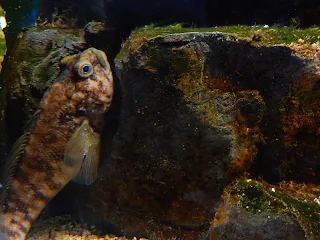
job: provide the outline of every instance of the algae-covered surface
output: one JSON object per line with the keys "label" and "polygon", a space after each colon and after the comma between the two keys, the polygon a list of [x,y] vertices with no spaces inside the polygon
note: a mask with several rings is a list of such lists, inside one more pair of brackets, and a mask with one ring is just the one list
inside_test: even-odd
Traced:
{"label": "algae-covered surface", "polygon": [[235,203],[242,208],[255,214],[271,212],[272,213],[292,213],[296,216],[298,220],[310,239],[319,239],[316,237],[320,236],[320,231],[319,227],[320,221],[320,207],[317,201],[307,198],[303,200],[299,200],[294,194],[290,194],[285,188],[283,189],[264,183],[249,179],[241,179],[234,185],[228,188],[227,192]]}
{"label": "algae-covered surface", "polygon": [[181,33],[188,32],[215,32],[230,33],[235,35],[239,39],[253,40],[255,42],[259,42],[263,45],[288,44],[302,40],[306,43],[312,44],[318,42],[320,39],[320,27],[316,26],[304,29],[297,29],[293,27],[287,26],[282,27],[278,26],[247,26],[243,25],[227,26],[222,26],[207,28],[186,28],[179,24],[162,27],[155,27],[154,25],[150,25],[139,28],[134,31],[132,38],[141,37],[150,38],[165,34]]}
{"label": "algae-covered surface", "polygon": [[[320,49],[319,45],[320,37],[320,27],[318,26],[302,29],[298,29],[291,26],[248,26],[243,25],[227,26],[221,26],[206,28],[187,28],[180,24],[175,24],[162,27],[157,27],[153,25],[149,25],[136,29],[131,35],[129,41],[131,45],[134,44],[138,45],[148,39],[162,35],[171,34],[193,32],[218,32],[230,34],[236,37],[237,41],[243,40],[255,46],[262,46],[285,45],[292,47],[290,48],[301,50],[300,56],[305,57],[312,57],[314,53],[313,49]],[[122,53],[128,47],[125,43],[123,46]],[[118,55],[117,58],[122,57]]]}

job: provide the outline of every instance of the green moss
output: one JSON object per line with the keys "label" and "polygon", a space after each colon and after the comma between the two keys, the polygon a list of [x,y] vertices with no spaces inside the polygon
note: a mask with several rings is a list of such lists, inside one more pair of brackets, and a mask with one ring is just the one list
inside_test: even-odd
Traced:
{"label": "green moss", "polygon": [[5,12],[3,8],[0,6],[0,16],[5,16]]}
{"label": "green moss", "polygon": [[285,44],[296,43],[300,38],[306,43],[314,43],[319,41],[320,37],[319,35],[320,29],[319,27],[313,27],[305,29],[296,29],[292,27],[283,27],[275,26],[269,27],[253,26],[255,27],[238,25],[239,26],[230,26],[218,27],[214,28],[216,31],[234,34],[239,39],[251,40],[253,44],[260,45],[268,45]]}
{"label": "green moss", "polygon": [[257,26],[247,26],[243,25],[229,26],[223,26],[207,28],[186,28],[179,24],[162,27],[156,27],[152,25],[145,26],[137,29],[133,32],[130,39],[140,39],[142,38],[147,39],[161,35],[168,34],[190,32],[217,32],[230,33],[235,35],[239,39],[243,39],[251,41],[254,43],[264,45],[287,44],[298,41],[299,39],[303,39],[305,43],[314,43],[320,40],[319,32],[320,34],[320,27],[316,26],[305,29],[296,29],[292,27],[285,27],[273,26],[269,27]]}
{"label": "green moss", "polygon": [[320,38],[319,34],[320,32],[320,27],[315,26],[305,29],[296,29],[292,27],[285,27],[273,26],[269,27],[257,26],[246,26],[242,25],[213,27],[209,28],[186,28],[179,24],[160,27],[156,27],[153,25],[149,25],[135,29],[129,39],[124,43],[120,53],[116,56],[115,61],[122,61],[124,57],[128,56],[127,53],[136,51],[143,46],[147,46],[147,40],[161,35],[191,32],[219,32],[232,34],[239,40],[244,40],[255,46],[270,46],[274,45],[295,43],[299,44],[303,43],[309,45],[313,43],[319,42]]}
{"label": "green moss", "polygon": [[295,214],[307,233],[312,239],[320,235],[320,231],[319,227],[320,223],[320,206],[315,203],[302,202],[284,193],[277,189],[277,191],[272,191],[272,186],[255,181],[246,179],[242,179],[233,186],[227,190],[230,195],[232,200],[236,202],[242,208],[247,210],[253,213],[268,212],[280,213],[289,212]]}

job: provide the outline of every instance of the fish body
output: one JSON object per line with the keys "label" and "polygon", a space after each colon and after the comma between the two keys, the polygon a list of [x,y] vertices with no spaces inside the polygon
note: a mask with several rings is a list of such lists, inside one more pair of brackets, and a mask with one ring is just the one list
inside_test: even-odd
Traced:
{"label": "fish body", "polygon": [[91,124],[93,120],[108,110],[112,102],[113,90],[113,79],[110,67],[104,52],[90,48],[79,54],[67,57],[61,62],[65,69],[60,76],[47,91],[41,101],[39,109],[32,124],[26,134],[20,138],[14,146],[2,170],[1,184],[3,185],[0,195],[0,203],[2,207],[0,214],[0,240],[7,239],[21,240],[25,238],[34,221],[52,198],[72,179],[84,184],[90,184],[96,179],[99,154],[99,135]]}

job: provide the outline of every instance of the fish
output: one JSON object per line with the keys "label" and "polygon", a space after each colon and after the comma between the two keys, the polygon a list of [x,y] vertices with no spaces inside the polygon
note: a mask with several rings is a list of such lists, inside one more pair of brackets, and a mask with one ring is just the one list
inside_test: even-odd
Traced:
{"label": "fish", "polygon": [[93,48],[89,48],[75,55],[68,56],[61,60],[61,72],[45,93],[39,104],[39,108],[32,119],[29,127],[24,134],[15,143],[1,169],[0,182],[0,240],[24,240],[33,223],[47,204],[68,182],[73,181],[85,185],[90,185],[96,180],[98,176],[101,123],[101,119],[110,108],[112,103],[114,87],[113,75],[107,57],[104,52]]}

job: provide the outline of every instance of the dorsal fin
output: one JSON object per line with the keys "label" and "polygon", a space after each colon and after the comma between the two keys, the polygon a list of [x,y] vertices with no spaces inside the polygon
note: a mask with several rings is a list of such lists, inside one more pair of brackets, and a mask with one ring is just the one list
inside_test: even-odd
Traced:
{"label": "dorsal fin", "polygon": [[[0,211],[6,196],[6,194],[11,183],[11,179],[13,174],[20,159],[24,151],[26,141],[28,140],[29,134],[28,132],[27,132],[21,136],[13,145],[9,153],[5,159],[4,161],[1,161],[0,166]],[[24,126],[25,131],[29,130],[33,124],[38,118],[41,112],[41,109],[38,109],[26,123]]]}
{"label": "dorsal fin", "polygon": [[2,210],[5,199],[7,195],[7,193],[11,184],[13,174],[15,173],[16,167],[20,160],[24,152],[26,143],[28,141],[29,137],[29,133],[25,133],[27,134],[22,135],[14,144],[9,154],[6,159],[3,163],[0,170],[0,182],[1,186],[0,191],[0,204],[1,208],[0,210]]}

